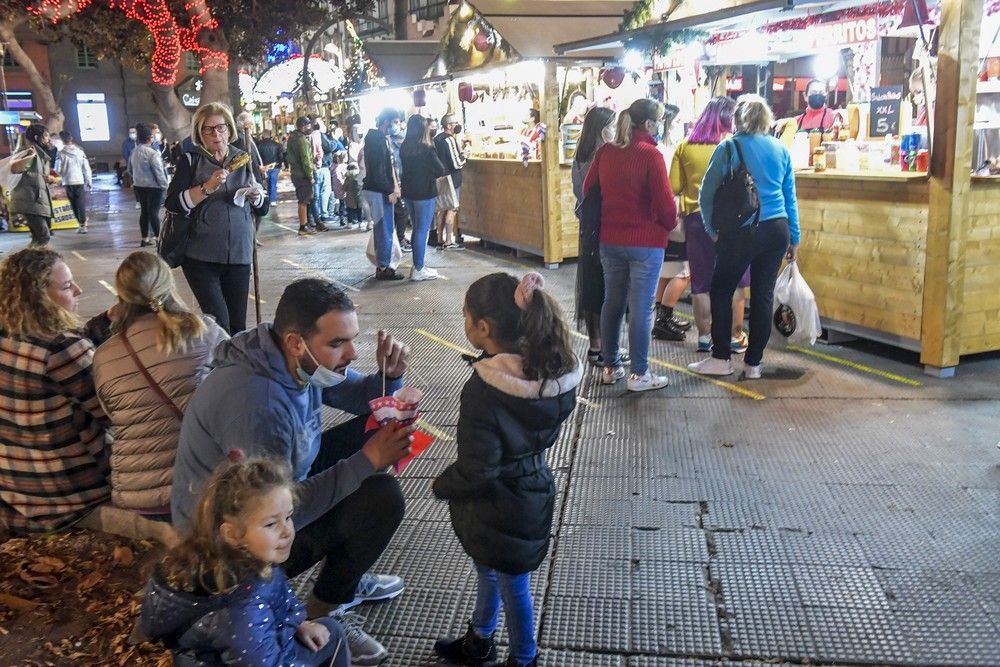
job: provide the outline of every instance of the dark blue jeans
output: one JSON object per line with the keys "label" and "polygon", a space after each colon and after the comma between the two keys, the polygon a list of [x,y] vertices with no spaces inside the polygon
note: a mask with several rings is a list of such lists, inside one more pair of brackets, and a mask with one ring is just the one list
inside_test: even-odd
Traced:
{"label": "dark blue jeans", "polygon": [[787,218],[775,218],[760,222],[755,231],[745,228],[732,235],[721,236],[716,246],[717,254],[710,292],[712,316],[712,357],[729,361],[731,354],[730,340],[732,333],[732,295],[747,268],[751,269],[750,297],[749,346],[744,357],[745,364],[753,366],[759,365],[771,332],[773,292],[781,262],[788,249],[790,236]]}
{"label": "dark blue jeans", "polygon": [[498,624],[501,601],[506,614],[511,656],[515,659],[517,665],[527,665],[534,659],[538,652],[534,635],[533,608],[530,587],[530,573],[515,575],[504,574],[479,563],[475,563],[478,579],[476,605],[472,619],[472,625],[481,636],[487,637],[493,634]]}

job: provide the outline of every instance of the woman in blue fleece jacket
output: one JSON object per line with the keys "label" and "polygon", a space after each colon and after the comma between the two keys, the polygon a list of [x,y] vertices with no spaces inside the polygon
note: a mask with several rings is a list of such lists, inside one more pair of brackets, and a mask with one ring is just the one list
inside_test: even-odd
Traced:
{"label": "woman in blue fleece jacket", "polygon": [[[758,95],[743,95],[737,101],[735,113],[736,135],[720,143],[713,154],[701,186],[699,202],[705,229],[716,242],[717,257],[710,292],[712,307],[712,357],[687,366],[694,372],[719,376],[732,374],[730,338],[732,326],[731,296],[746,268],[751,267],[751,313],[749,325],[749,346],[744,357],[746,379],[760,379],[762,356],[770,335],[773,291],[783,257],[795,262],[800,237],[794,175],[789,153],[783,144],[768,134],[774,117],[765,100]],[[739,166],[738,147],[742,153],[747,170],[754,179],[760,200],[760,215],[746,219],[738,230],[720,233],[713,219],[714,198],[725,177]]]}

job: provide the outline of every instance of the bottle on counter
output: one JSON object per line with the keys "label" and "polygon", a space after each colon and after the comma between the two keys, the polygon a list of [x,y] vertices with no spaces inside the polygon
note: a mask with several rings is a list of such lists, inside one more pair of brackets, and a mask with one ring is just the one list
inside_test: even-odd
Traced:
{"label": "bottle on counter", "polygon": [[826,171],[826,149],[821,146],[814,148],[812,159],[813,168],[815,172],[822,172]]}

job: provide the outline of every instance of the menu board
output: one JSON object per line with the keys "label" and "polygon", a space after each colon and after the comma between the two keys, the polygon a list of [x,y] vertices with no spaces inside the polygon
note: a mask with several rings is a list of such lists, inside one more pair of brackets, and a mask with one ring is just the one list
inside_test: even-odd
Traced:
{"label": "menu board", "polygon": [[871,99],[869,123],[869,136],[873,138],[888,135],[899,136],[900,113],[903,96],[903,86],[874,87],[871,90]]}

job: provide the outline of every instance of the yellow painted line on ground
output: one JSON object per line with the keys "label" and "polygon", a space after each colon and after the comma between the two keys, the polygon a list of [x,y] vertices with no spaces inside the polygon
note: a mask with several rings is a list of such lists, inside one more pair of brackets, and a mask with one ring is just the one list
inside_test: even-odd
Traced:
{"label": "yellow painted line on ground", "polygon": [[840,365],[862,372],[873,375],[909,386],[914,387],[922,387],[924,383],[909,378],[837,357],[798,346],[789,346],[788,349],[809,356]]}
{"label": "yellow painted line on ground", "polygon": [[[767,397],[759,393],[742,387],[737,384],[718,379],[715,377],[702,375],[691,371],[684,367],[675,365],[654,357],[648,357],[649,362],[677,372],[683,374],[705,381],[709,382],[732,392],[754,400],[763,400]],[[585,335],[575,331],[571,331],[571,334],[582,339],[589,340]]]}
{"label": "yellow painted line on ground", "polygon": [[445,433],[428,422],[424,419],[420,418],[417,423],[421,428],[440,440],[453,441],[453,437]]}
{"label": "yellow painted line on ground", "polygon": [[[248,294],[248,299],[250,302],[254,302],[254,298],[252,294]],[[264,301],[266,300],[260,299],[260,303],[262,304],[266,304],[268,302]]]}
{"label": "yellow painted line on ground", "polygon": [[321,272],[297,263],[287,258],[282,258],[281,261],[293,267],[303,271],[311,275],[334,283],[344,289],[350,291],[357,292],[361,291],[357,288],[346,284],[329,277]]}
{"label": "yellow painted line on ground", "polygon": [[80,260],[85,262],[89,260],[88,259],[80,253],[74,250],[70,251],[74,256]]}
{"label": "yellow painted line on ground", "polygon": [[273,225],[293,233],[297,234],[298,230],[292,228],[280,223],[274,222],[272,222]]}
{"label": "yellow painted line on ground", "polygon": [[109,283],[104,280],[98,280],[98,283],[101,285],[111,293],[117,297],[117,293],[114,287],[112,287]]}
{"label": "yellow painted line on ground", "polygon": [[423,329],[417,328],[415,332],[441,345],[463,354],[467,354],[476,356],[476,353],[435,335]]}

